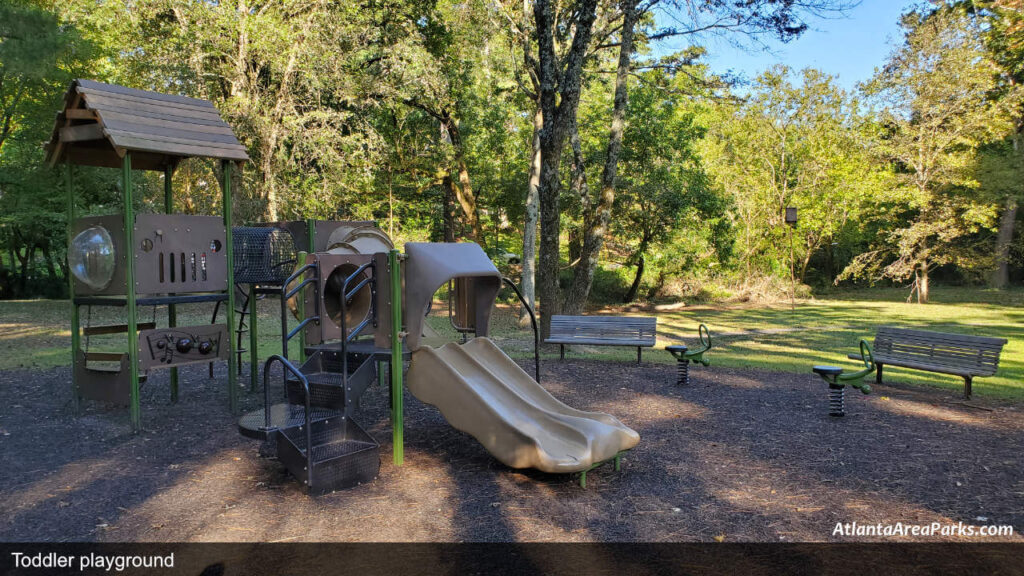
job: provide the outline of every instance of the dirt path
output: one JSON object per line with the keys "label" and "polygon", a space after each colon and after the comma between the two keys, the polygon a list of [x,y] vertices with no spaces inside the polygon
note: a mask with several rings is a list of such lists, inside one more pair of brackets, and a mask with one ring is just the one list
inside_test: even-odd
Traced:
{"label": "dirt path", "polygon": [[[577,360],[544,363],[544,386],[572,406],[610,412],[641,433],[641,445],[625,457],[621,474],[604,467],[589,474],[587,491],[579,488],[574,478],[507,469],[489,456],[473,439],[448,427],[437,411],[407,396],[406,463],[400,470],[392,465],[385,390],[371,388],[358,419],[381,441],[381,476],[372,484],[317,498],[307,498],[278,462],[260,457],[258,443],[239,437],[227,409],[222,380],[207,380],[203,368],[185,370],[181,403],[168,405],[166,375],[157,375],[144,387],[144,433],[129,434],[126,411],[92,407],[77,420],[69,415],[68,369],[0,373],[0,540],[285,541],[326,540],[367,541],[804,541],[828,541],[837,522],[1008,524],[1024,531],[1024,406],[975,401],[992,412],[959,405],[949,392],[878,386],[872,396],[849,395],[846,419],[828,418],[824,385],[813,375],[788,375],[711,367],[693,370],[689,388],[675,387],[672,365],[609,363]],[[248,409],[259,406],[258,394],[243,399]]]}

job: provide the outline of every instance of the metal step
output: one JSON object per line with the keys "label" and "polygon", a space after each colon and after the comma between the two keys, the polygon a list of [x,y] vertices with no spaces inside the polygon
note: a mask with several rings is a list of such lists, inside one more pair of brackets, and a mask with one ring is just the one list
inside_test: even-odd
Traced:
{"label": "metal step", "polygon": [[[265,409],[262,408],[245,414],[238,421],[239,432],[244,436],[260,440],[266,440],[281,429],[303,426],[305,422],[305,413],[304,406],[281,403],[270,406],[270,427],[266,426]],[[311,425],[314,432],[333,421],[344,416],[340,411],[320,408],[312,408],[310,416]]]}
{"label": "metal step", "polygon": [[282,429],[278,441],[278,457],[295,477],[306,486],[310,493],[318,494],[351,487],[377,479],[380,464],[379,443],[350,418],[342,417],[319,429],[312,428],[312,446],[311,459],[307,459],[307,437],[304,425]]}
{"label": "metal step", "polygon": [[[376,362],[368,356],[350,355],[347,383],[341,372],[340,352],[318,351],[304,363],[300,370],[308,380],[310,391],[310,404],[313,406],[345,411],[349,416],[354,412],[355,402],[376,379]],[[305,405],[305,394],[298,379],[290,376],[285,383],[289,402],[298,405]]]}

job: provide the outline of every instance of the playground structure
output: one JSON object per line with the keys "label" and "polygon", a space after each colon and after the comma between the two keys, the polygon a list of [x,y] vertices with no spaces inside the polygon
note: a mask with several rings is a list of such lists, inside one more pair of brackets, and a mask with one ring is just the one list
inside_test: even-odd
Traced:
{"label": "playground structure", "polygon": [[[210,102],[78,79],[70,84],[50,140],[45,147],[49,165],[64,164],[68,217],[69,288],[72,305],[72,385],[76,411],[83,398],[129,405],[133,430],[142,428],[138,389],[150,369],[170,368],[171,401],[178,400],[177,366],[231,357],[232,347],[227,328],[234,324],[233,257],[232,240],[231,178],[234,165],[249,160],[244,148]],[[174,214],[172,177],[181,160],[196,157],[219,160],[222,197],[222,217]],[[121,214],[75,218],[74,165],[121,168],[122,204]],[[135,214],[132,182],[132,170],[163,171],[165,214]],[[227,324],[176,326],[176,305],[183,304],[226,302]],[[88,349],[91,335],[126,333],[126,351],[95,352]],[[93,306],[125,309],[126,323],[92,327],[88,322]],[[237,407],[236,369],[228,363],[228,393],[232,411]],[[168,328],[156,328],[155,318],[157,306],[167,306]],[[139,323],[139,307],[154,306],[152,323]],[[80,309],[87,307],[87,324],[82,328]],[[84,336],[87,348],[80,347]]]}
{"label": "playground structure", "polygon": [[[341,221],[309,219],[300,221],[280,221],[233,228],[235,294],[240,303],[237,310],[238,320],[235,326],[235,350],[237,371],[241,372],[245,353],[249,351],[250,377],[250,392],[258,388],[259,353],[258,348],[258,316],[255,312],[258,300],[270,297],[279,297],[291,310],[294,316],[300,319],[304,312],[297,302],[297,294],[284,295],[283,284],[296,268],[298,259],[307,253],[345,250],[340,246],[344,240],[369,237],[387,237],[370,221]],[[376,243],[375,247],[392,248],[389,240]],[[210,323],[216,323],[220,308],[216,306]],[[287,332],[286,316],[282,316],[282,331]],[[247,333],[249,349],[244,347]],[[365,249],[368,245],[364,239],[361,244]],[[305,348],[300,346],[300,353],[305,354]]]}
{"label": "playground structure", "polygon": [[829,415],[835,417],[845,417],[845,388],[847,384],[859,390],[866,395],[871,393],[871,386],[863,382],[864,377],[876,371],[877,367],[870,346],[867,341],[862,339],[860,343],[860,354],[858,358],[862,360],[865,367],[858,371],[850,373],[844,373],[844,369],[836,366],[819,365],[813,366],[812,371],[820,376],[827,383],[829,390]]}
{"label": "playground structure", "polygon": [[[344,488],[374,479],[380,467],[376,441],[355,422],[358,400],[375,380],[383,381],[385,363],[390,377],[390,400],[394,464],[403,464],[403,419],[404,363],[408,358],[408,389],[415,397],[438,408],[451,425],[473,436],[500,461],[513,468],[533,467],[551,473],[580,473],[584,485],[586,471],[606,461],[618,462],[621,453],[635,446],[640,436],[610,415],[575,410],[556,400],[488,338],[491,311],[504,279],[479,246],[472,243],[408,243],[404,255],[395,250],[366,254],[347,248],[305,255],[305,261],[283,284],[282,301],[302,292],[306,317],[283,337],[283,354],[270,357],[264,366],[264,408],[242,416],[238,430],[245,436],[269,441],[288,470],[314,494]],[[460,332],[473,332],[474,339],[433,348],[420,341],[434,294],[446,284],[452,287],[452,325]],[[308,357],[298,367],[287,358],[288,341],[301,331],[305,334]],[[281,367],[284,402],[271,402],[270,377]],[[282,321],[289,314],[282,304]]]}
{"label": "playground structure", "polygon": [[[215,359],[227,361],[229,405],[233,414],[238,409],[237,375],[248,350],[252,391],[258,385],[258,299],[273,295],[280,299],[282,353],[266,360],[263,373],[264,408],[243,416],[238,423],[241,434],[270,441],[287,468],[313,492],[333,490],[374,479],[379,468],[378,443],[353,420],[360,397],[375,380],[382,382],[388,364],[395,465],[403,463],[403,372],[407,359],[410,392],[437,407],[453,426],[474,436],[499,460],[512,467],[532,467],[555,473],[580,472],[583,485],[586,471],[608,460],[618,464],[621,453],[635,446],[640,436],[610,415],[573,410],[541,388],[536,320],[514,283],[503,277],[478,245],[470,243],[409,243],[404,256],[394,249],[391,239],[371,222],[307,220],[232,227],[231,175],[234,164],[248,160],[245,150],[210,102],[76,79],[71,85],[46,150],[48,162],[65,164],[68,210],[74,402],[89,399],[129,405],[133,430],[141,429],[139,388],[151,369],[170,368],[171,402],[177,401],[178,366],[209,362],[211,378]],[[530,314],[535,333],[535,374],[533,379],[487,338],[491,312],[502,283],[510,284]],[[220,159],[223,217],[173,214],[172,176],[180,161],[194,156]],[[122,214],[76,218],[73,190],[74,164],[122,168]],[[449,285],[449,319],[464,341],[434,349],[419,342],[436,291]],[[131,170],[163,170],[165,214],[134,214]],[[211,324],[177,326],[177,304],[213,303]],[[89,350],[90,335],[126,333],[128,351],[96,352]],[[124,308],[128,320],[121,325],[91,326],[91,306]],[[285,401],[272,403],[269,381],[280,365]],[[167,328],[156,327],[156,307],[167,306]],[[297,364],[290,359],[289,344],[301,335]],[[152,322],[139,322],[139,308],[153,306]],[[226,308],[225,323],[216,322],[222,303]],[[86,326],[81,326],[80,307],[88,309]]]}

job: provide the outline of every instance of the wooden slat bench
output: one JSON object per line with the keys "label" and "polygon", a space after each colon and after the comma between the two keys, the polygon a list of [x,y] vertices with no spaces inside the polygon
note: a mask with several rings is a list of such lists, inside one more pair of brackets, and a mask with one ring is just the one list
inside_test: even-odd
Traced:
{"label": "wooden slat bench", "polygon": [[[884,364],[888,365],[959,376],[965,380],[964,396],[970,399],[973,377],[993,376],[997,371],[1000,353],[1007,339],[907,329],[883,326],[878,328],[873,347],[873,353],[877,368],[876,382],[881,383]],[[858,354],[849,354],[851,359],[861,359]]]}
{"label": "wooden slat bench", "polygon": [[637,364],[641,361],[642,347],[654,347],[656,340],[656,317],[578,316],[554,315],[551,319],[550,337],[543,342],[560,345],[560,358],[564,359],[566,345],[586,345],[637,346]]}

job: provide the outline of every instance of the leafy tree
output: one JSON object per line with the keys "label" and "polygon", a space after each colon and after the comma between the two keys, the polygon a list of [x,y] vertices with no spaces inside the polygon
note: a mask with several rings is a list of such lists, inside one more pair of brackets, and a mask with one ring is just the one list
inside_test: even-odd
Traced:
{"label": "leafy tree", "polygon": [[382,143],[370,120],[373,102],[365,96],[378,88],[364,71],[381,66],[383,51],[400,36],[394,27],[376,25],[392,14],[347,3],[289,1],[235,0],[226,2],[143,0],[132,5],[127,18],[125,5],[106,3],[82,15],[100,27],[104,35],[120,38],[123,44],[136,49],[120,51],[116,80],[135,87],[183,93],[212,100],[248,148],[254,170],[246,170],[237,190],[236,199],[250,192],[250,201],[241,205],[243,218],[332,217],[373,186],[372,168],[378,160]]}
{"label": "leafy tree", "polygon": [[995,88],[998,68],[982,45],[978,28],[961,13],[938,11],[927,14],[912,12],[904,16],[905,42],[865,88],[885,107],[881,116],[892,129],[878,143],[878,150],[897,166],[902,181],[912,195],[905,224],[890,230],[874,249],[858,256],[843,273],[845,277],[867,276],[872,278],[913,279],[912,289],[919,302],[928,302],[930,275],[935,267],[954,263],[965,267],[992,265],[974,235],[993,224],[996,209],[975,197],[978,184],[971,171],[980,145],[1004,136],[1012,127],[1012,106],[1008,100],[988,98]]}
{"label": "leafy tree", "polygon": [[706,130],[699,122],[696,108],[674,95],[696,91],[690,75],[699,74],[699,69],[686,73],[659,68],[641,73],[632,90],[628,112],[630,122],[624,134],[623,153],[621,159],[623,176],[619,182],[620,191],[615,200],[616,219],[612,222],[616,244],[629,248],[628,263],[637,267],[634,279],[623,300],[629,303],[637,298],[646,266],[646,257],[652,248],[674,252],[667,244],[681,222],[693,223],[710,222],[714,226],[728,225],[721,215],[726,209],[726,201],[712,189],[697,153],[697,144]]}
{"label": "leafy tree", "polygon": [[1007,143],[995,145],[984,150],[979,166],[978,176],[983,189],[996,195],[996,199],[1003,207],[999,221],[995,254],[995,269],[991,281],[994,287],[1001,288],[1007,285],[1009,277],[1010,246],[1013,241],[1019,203],[1024,199],[1024,189],[1020,183],[1024,181],[1024,99],[1020,94],[1024,78],[1024,0],[957,0],[945,6],[946,10],[963,11],[975,18],[982,33],[982,40],[990,55],[1000,69],[997,90],[989,97],[1017,102],[1016,126]]}
{"label": "leafy tree", "polygon": [[[581,0],[574,5],[567,28],[574,31],[570,48],[563,60],[555,52],[555,3],[548,0],[537,0],[534,5],[535,26],[538,45],[539,98],[543,121],[540,137],[541,163],[538,186],[541,227],[537,288],[542,307],[542,333],[548,334],[551,315],[560,312],[562,305],[559,284],[559,253],[561,213],[559,199],[561,186],[560,167],[562,148],[577,126],[577,112],[582,85],[584,66],[592,36],[598,41],[597,48],[611,46],[619,48],[611,118],[598,197],[594,200],[577,185],[577,194],[585,208],[581,248],[568,298],[571,312],[582,308],[591,285],[593,274],[614,203],[618,159],[625,122],[625,109],[628,104],[628,84],[626,80],[632,65],[635,27],[659,2],[641,3],[623,0],[616,7],[622,19],[622,25],[610,27],[607,35],[594,35],[594,23],[598,16],[598,3],[593,0]],[[746,2],[696,2],[681,0],[664,3],[679,26],[645,34],[647,40],[699,34],[711,31],[758,35],[767,33],[788,41],[807,29],[802,18],[847,7],[847,2],[824,0],[797,3],[757,0]],[[581,167],[579,147],[573,145],[576,167],[572,181],[581,183],[586,170]]]}
{"label": "leafy tree", "polygon": [[804,281],[811,258],[838,235],[849,223],[858,221],[867,210],[886,195],[884,172],[874,167],[860,128],[862,122],[855,99],[835,85],[833,78],[812,69],[804,70],[796,83],[790,70],[779,66],[762,74],[755,82],[748,97],[738,105],[726,103],[718,107],[711,134],[704,145],[705,158],[719,188],[733,199],[735,226],[741,231],[738,241],[746,278],[752,278],[758,273],[788,273],[789,248],[783,216],[786,206],[798,207],[800,218],[794,233],[799,240],[797,271],[799,280]]}
{"label": "leafy tree", "polygon": [[[42,164],[41,144],[49,138],[55,112],[70,81],[91,65],[91,59],[98,54],[76,27],[61,21],[50,2],[0,0],[0,245],[6,248],[8,265],[17,268],[14,273],[0,269],[0,273],[6,278],[0,291],[9,296],[27,296],[33,291],[59,296],[65,283],[58,281],[65,276],[66,199],[59,172]],[[46,276],[39,274],[35,267],[41,256]],[[39,279],[34,287],[32,279]]]}

